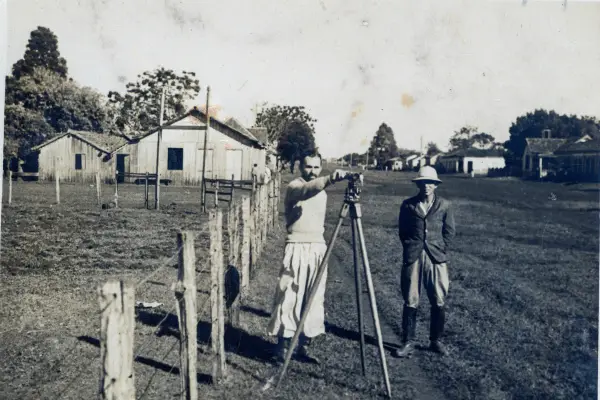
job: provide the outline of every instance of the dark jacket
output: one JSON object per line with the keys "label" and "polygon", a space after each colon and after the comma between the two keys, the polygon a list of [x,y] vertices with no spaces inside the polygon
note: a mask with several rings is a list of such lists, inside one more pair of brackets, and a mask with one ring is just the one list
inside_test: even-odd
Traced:
{"label": "dark jacket", "polygon": [[417,260],[421,253],[425,249],[434,263],[448,262],[447,252],[455,235],[455,226],[453,210],[450,203],[446,200],[436,196],[429,212],[425,215],[419,206],[419,197],[415,196],[404,201],[400,208],[398,226],[399,236],[403,246],[403,265],[411,264]]}

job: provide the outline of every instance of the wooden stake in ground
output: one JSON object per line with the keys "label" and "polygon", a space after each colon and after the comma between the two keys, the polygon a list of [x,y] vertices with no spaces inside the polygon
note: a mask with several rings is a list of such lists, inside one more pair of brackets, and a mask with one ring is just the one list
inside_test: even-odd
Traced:
{"label": "wooden stake in ground", "polygon": [[160,200],[159,202],[160,194],[160,158],[160,146],[162,138],[162,129],[164,112],[165,90],[164,86],[162,90],[160,105],[159,124],[159,129],[157,133],[157,139],[156,162],[156,172],[155,195],[155,209],[158,210],[160,206]]}
{"label": "wooden stake in ground", "polygon": [[241,276],[241,284],[240,293],[243,299],[249,284],[250,262],[250,253],[251,231],[251,224],[250,201],[250,197],[243,197],[241,208],[242,220],[242,234],[240,254]]}
{"label": "wooden stake in ground", "polygon": [[211,346],[213,357],[213,370],[212,374],[213,382],[218,383],[226,374],[225,351],[224,340],[224,303],[223,299],[224,291],[224,274],[223,261],[224,263],[222,240],[222,227],[223,215],[221,210],[217,208],[209,211],[210,251],[211,285]]}
{"label": "wooden stake in ground", "polygon": [[149,204],[149,181],[149,174],[150,173],[146,172],[145,181],[145,205],[146,209],[148,208]]}
{"label": "wooden stake in ground", "polygon": [[13,171],[9,170],[9,185],[8,200],[8,204],[10,205],[12,201],[12,172]]}
{"label": "wooden stake in ground", "polygon": [[215,202],[215,207],[218,207],[218,199],[219,187],[219,183],[220,182],[216,181],[214,202]]}
{"label": "wooden stake in ground", "polygon": [[60,204],[60,179],[58,171],[56,171],[55,174],[55,180],[56,198],[56,203],[59,204]]}
{"label": "wooden stake in ground", "polygon": [[101,315],[100,348],[102,371],[100,385],[100,394],[102,399],[110,400],[117,399],[135,399],[133,359],[134,309],[134,291],[132,287],[126,286],[123,281],[110,281],[98,290]]}
{"label": "wooden stake in ground", "polygon": [[[239,214],[239,208],[234,204],[227,212],[227,228],[229,245],[228,260],[228,273],[230,272],[229,268],[235,268],[231,272],[232,278],[236,270],[239,274],[238,256],[237,253],[239,246],[236,242],[239,238],[238,231],[238,221],[237,214]],[[237,326],[239,322],[239,292],[237,296],[229,306],[228,315],[228,323],[233,326]]]}
{"label": "wooden stake in ground", "polygon": [[117,170],[115,173],[115,193],[114,198],[115,208],[119,207],[118,206],[118,177],[119,173]]}
{"label": "wooden stake in ground", "polygon": [[95,176],[96,180],[96,188],[97,204],[100,205],[101,203],[101,185],[100,174],[98,171]]}
{"label": "wooden stake in ground", "polygon": [[196,298],[197,296],[196,285],[194,236],[193,232],[185,231],[177,234],[177,242],[179,250],[179,259],[178,280],[174,287],[175,296],[177,303],[177,311],[180,334],[180,357],[181,367],[180,374],[182,389],[182,395],[181,399],[188,400],[197,400],[198,396],[197,391],[197,319]]}

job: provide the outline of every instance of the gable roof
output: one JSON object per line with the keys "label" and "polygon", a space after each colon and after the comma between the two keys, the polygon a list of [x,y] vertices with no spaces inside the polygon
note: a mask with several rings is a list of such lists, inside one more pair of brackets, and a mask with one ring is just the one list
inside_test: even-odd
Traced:
{"label": "gable roof", "polygon": [[[211,121],[211,129],[217,127],[220,132],[225,133],[224,131],[229,132],[232,136],[236,136],[238,141],[245,140],[250,141],[253,147],[264,148],[264,145],[249,132],[243,132],[247,129],[240,130],[238,127],[231,126],[224,122],[216,118],[211,116],[210,123]],[[190,116],[194,117],[202,123],[206,125],[206,114],[195,106],[194,107],[182,115],[164,123],[163,126],[167,126],[172,125]],[[158,125],[147,132],[132,138],[132,142],[136,142],[157,132],[160,128]]]}
{"label": "gable roof", "polygon": [[551,154],[560,147],[566,143],[567,143],[567,139],[555,138],[526,138],[527,147],[530,153],[541,154]]}
{"label": "gable roof", "polygon": [[247,129],[236,119],[232,117],[229,118],[229,119],[225,121],[225,125],[226,124],[235,129],[243,133],[250,138],[252,138],[256,140],[259,140]]}
{"label": "gable roof", "polygon": [[32,147],[31,151],[36,151],[66,136],[72,136],[104,153],[108,154],[121,147],[129,142],[129,138],[124,135],[114,135],[106,133],[102,133],[85,131],[78,131],[69,129],[68,131],[52,138],[44,142],[37,146]]}
{"label": "gable roof", "polygon": [[503,157],[505,151],[498,149],[487,149],[471,148],[466,149],[462,149],[451,152],[442,156],[443,158],[454,157]]}
{"label": "gable roof", "polygon": [[567,143],[560,147],[555,151],[555,154],[583,153],[600,153],[600,139],[590,139],[592,140],[580,141],[576,141]]}

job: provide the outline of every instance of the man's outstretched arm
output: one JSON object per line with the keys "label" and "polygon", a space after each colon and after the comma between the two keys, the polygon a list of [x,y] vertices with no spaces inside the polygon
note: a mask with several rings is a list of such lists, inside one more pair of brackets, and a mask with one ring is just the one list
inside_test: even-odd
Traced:
{"label": "man's outstretched arm", "polygon": [[287,190],[287,197],[288,201],[296,202],[306,200],[316,195],[329,186],[337,182],[344,180],[349,173],[342,170],[336,170],[330,175],[316,178],[308,182],[302,182],[299,180],[295,180],[290,183]]}

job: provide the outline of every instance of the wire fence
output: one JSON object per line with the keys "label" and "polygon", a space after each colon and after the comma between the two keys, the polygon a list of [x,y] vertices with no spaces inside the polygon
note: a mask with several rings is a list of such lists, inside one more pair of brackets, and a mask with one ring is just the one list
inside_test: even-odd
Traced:
{"label": "wire fence", "polygon": [[[191,378],[187,375],[196,369],[197,354],[189,355],[187,361],[183,352],[187,344],[184,332],[192,332],[197,345],[196,332],[203,318],[209,313],[211,334],[209,358],[213,363],[212,378],[215,383],[226,376],[224,336],[225,308],[230,316],[236,315],[249,285],[251,273],[264,248],[268,233],[278,229],[278,213],[281,176],[277,174],[272,181],[263,185],[257,185],[250,195],[229,203],[229,208],[224,210],[218,207],[209,209],[209,221],[199,230],[178,233],[178,246],[175,252],[142,278],[134,282],[110,281],[98,289],[100,308],[97,314],[102,320],[98,344],[100,348],[100,364],[90,363],[81,367],[61,388],[57,398],[65,398],[80,387],[83,379],[88,380],[92,370],[99,367],[99,381],[98,398],[108,398],[115,395],[132,396],[140,386],[138,400],[148,396],[158,373],[164,370],[169,376],[177,367],[182,381],[181,390],[186,393],[186,398],[197,398],[195,385],[186,386],[184,381],[196,381],[196,374]],[[177,287],[187,274],[193,274],[194,298],[206,296],[197,308],[195,299],[192,303],[195,326],[189,326],[189,321],[185,317],[185,289],[183,298],[177,298]],[[154,354],[156,348],[166,349],[154,363],[168,366],[164,368],[155,367],[149,378],[143,382],[134,381],[135,373],[134,364],[139,364],[149,350]],[[56,369],[70,359],[83,342],[78,339],[62,357],[50,367]],[[151,333],[134,348],[135,332],[142,328],[150,328]],[[157,342],[166,329],[179,339],[168,344]],[[149,292],[157,296],[161,302],[145,303],[134,299],[143,299]],[[146,311],[148,309],[156,311],[174,300],[175,304],[163,315]],[[167,362],[168,358],[180,344],[180,362]],[[192,241],[193,266],[186,257],[186,246]],[[153,285],[159,278],[168,281],[161,284],[166,290],[156,291]],[[170,268],[177,264],[177,280]],[[231,316],[227,324],[237,324],[236,319]],[[191,233],[184,242],[180,238],[186,233]],[[74,373],[72,369],[63,373],[70,376]],[[226,278],[233,273],[235,279]]]}

